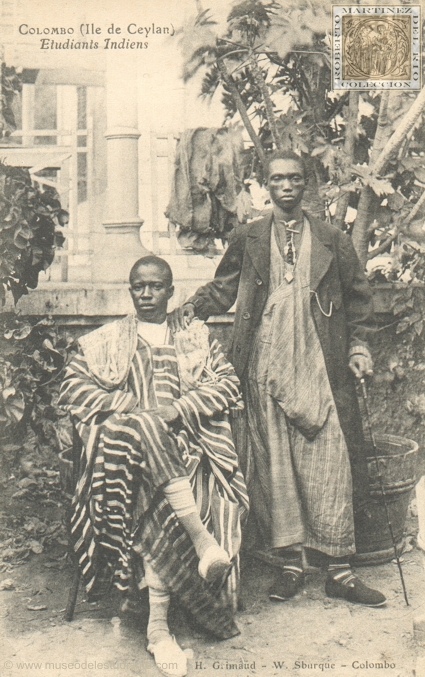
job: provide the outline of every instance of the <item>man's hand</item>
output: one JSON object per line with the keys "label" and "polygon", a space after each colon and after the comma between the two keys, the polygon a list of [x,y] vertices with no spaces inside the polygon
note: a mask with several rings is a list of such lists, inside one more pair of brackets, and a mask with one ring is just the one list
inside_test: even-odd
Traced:
{"label": "man's hand", "polygon": [[191,322],[195,316],[195,306],[191,303],[187,303],[173,310],[167,317],[168,323],[173,333],[179,330],[184,330]]}
{"label": "man's hand", "polygon": [[172,404],[159,407],[155,409],[142,409],[138,407],[134,409],[131,413],[136,415],[141,414],[153,414],[158,416],[162,418],[165,423],[171,423],[178,419],[179,413],[178,411]]}
{"label": "man's hand", "polygon": [[153,412],[161,417],[165,423],[171,423],[178,419],[179,413],[176,408],[172,405],[166,405],[160,407]]}
{"label": "man's hand", "polygon": [[362,378],[365,376],[369,376],[373,375],[373,364],[371,358],[363,354],[353,354],[349,360],[349,367],[358,379]]}

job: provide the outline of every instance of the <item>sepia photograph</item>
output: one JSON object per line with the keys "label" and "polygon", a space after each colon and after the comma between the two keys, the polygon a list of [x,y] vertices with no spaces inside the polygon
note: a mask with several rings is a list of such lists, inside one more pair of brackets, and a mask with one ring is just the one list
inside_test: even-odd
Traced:
{"label": "sepia photograph", "polygon": [[381,4],[366,0],[122,0],[0,0],[0,619],[0,677],[425,677],[425,86],[423,70],[424,0]]}

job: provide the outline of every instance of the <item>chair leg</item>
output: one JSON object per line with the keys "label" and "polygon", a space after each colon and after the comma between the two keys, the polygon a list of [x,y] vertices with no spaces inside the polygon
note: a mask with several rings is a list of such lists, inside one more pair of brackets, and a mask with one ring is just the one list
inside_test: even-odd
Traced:
{"label": "chair leg", "polygon": [[78,565],[75,565],[71,586],[69,591],[67,605],[65,610],[64,617],[65,621],[71,622],[73,619],[77,598],[80,580],[80,571]]}

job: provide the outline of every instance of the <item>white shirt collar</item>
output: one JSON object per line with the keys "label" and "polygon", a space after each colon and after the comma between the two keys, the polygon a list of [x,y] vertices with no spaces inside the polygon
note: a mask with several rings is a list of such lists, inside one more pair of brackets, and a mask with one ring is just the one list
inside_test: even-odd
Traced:
{"label": "white shirt collar", "polygon": [[160,324],[145,322],[138,320],[137,326],[138,328],[138,334],[147,342],[152,346],[158,346],[165,345],[166,343],[168,327],[167,320]]}

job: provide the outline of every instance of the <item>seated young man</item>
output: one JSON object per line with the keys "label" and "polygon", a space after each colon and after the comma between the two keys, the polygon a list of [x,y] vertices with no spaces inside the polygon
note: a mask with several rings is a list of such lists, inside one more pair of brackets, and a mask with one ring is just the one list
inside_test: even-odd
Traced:
{"label": "seated young man", "polygon": [[70,413],[83,446],[80,477],[74,498],[71,524],[72,540],[87,591],[92,600],[107,590],[112,581],[122,590],[126,590],[131,575],[141,587],[144,579],[149,587],[148,651],[152,653],[158,666],[170,665],[165,674],[186,675],[186,656],[168,630],[167,615],[171,592],[187,608],[200,626],[222,639],[239,634],[233,620],[237,582],[237,557],[240,545],[240,522],[248,507],[247,493],[232,440],[228,416],[230,408],[242,408],[238,379],[216,341],[210,341],[206,326],[198,321],[172,336],[167,324],[167,304],[173,293],[171,268],[162,258],[147,256],[136,262],[130,272],[130,290],[136,313],[97,329],[79,340],[80,351],[67,367],[58,403]]}

